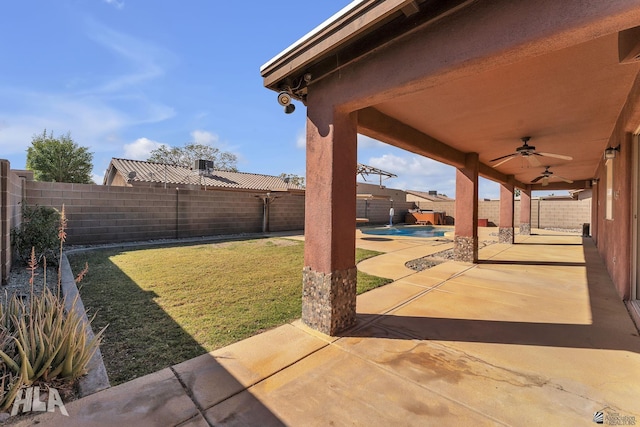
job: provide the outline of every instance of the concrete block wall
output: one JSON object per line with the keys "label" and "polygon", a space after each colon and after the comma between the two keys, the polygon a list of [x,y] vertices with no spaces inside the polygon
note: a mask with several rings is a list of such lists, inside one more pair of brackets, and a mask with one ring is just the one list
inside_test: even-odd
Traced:
{"label": "concrete block wall", "polygon": [[[397,189],[384,187],[379,184],[365,183],[361,182],[357,182],[356,185],[358,194],[370,194],[378,196],[382,196],[392,200],[395,202],[407,202],[407,195],[405,191]],[[383,202],[385,200],[378,200]]]}
{"label": "concrete block wall", "polygon": [[304,230],[304,225],[305,199],[304,194],[294,194],[280,193],[275,196],[278,198],[271,202],[270,209],[269,229],[274,232],[279,231]]}
{"label": "concrete block wall", "polygon": [[[539,228],[565,228],[582,229],[582,224],[591,222],[591,199],[586,199],[582,200],[539,200],[537,206],[532,203],[532,211],[538,207],[540,214],[540,221]],[[532,221],[532,225],[536,227],[536,222]]]}
{"label": "concrete block wall", "polygon": [[483,218],[488,219],[488,224],[498,226],[499,222],[499,201],[488,201],[480,200],[478,203],[478,218]]}
{"label": "concrete block wall", "polygon": [[11,172],[10,167],[10,163],[6,160],[0,160],[0,283],[6,284],[11,267],[12,261],[12,252],[10,242],[10,233],[12,228],[21,226],[21,203],[23,195],[23,179],[16,174]]}
{"label": "concrete block wall", "polygon": [[[357,200],[356,209],[356,214],[358,218],[369,218],[369,224],[389,224],[389,213],[392,203],[387,200],[374,200]],[[394,223],[400,223],[404,222],[406,213],[415,207],[414,202],[396,202],[395,199],[393,203],[394,211]]]}
{"label": "concrete block wall", "polygon": [[9,205],[8,182],[10,170],[8,160],[0,160],[0,282],[2,285],[6,284],[11,263],[10,232],[11,223],[9,217]]}
{"label": "concrete block wall", "polygon": [[[500,204],[499,200],[479,200],[479,218],[487,218],[490,226],[499,226],[499,222]],[[514,227],[519,227],[520,223],[520,201],[516,200],[514,204]],[[536,224],[533,219],[534,210],[537,216],[537,212],[532,207],[532,223]],[[532,206],[538,201],[534,200],[533,199]]]}
{"label": "concrete block wall", "polygon": [[179,207],[178,226],[176,237],[180,238],[187,237],[260,232],[262,228],[262,220],[263,204],[260,198],[255,197],[255,193],[218,191],[181,190],[177,192],[173,190],[175,194],[179,193]]}
{"label": "concrete block wall", "polygon": [[447,225],[453,225],[454,220],[455,216],[455,201],[443,201],[439,202],[425,201],[414,202],[418,208],[424,210],[430,210],[440,212],[444,212]]}
{"label": "concrete block wall", "polygon": [[[21,201],[31,206],[40,205],[61,209],[64,203],[68,221],[67,244],[89,244],[260,232],[262,228],[263,203],[260,192],[246,191],[165,189],[161,187],[110,187],[98,185],[36,182],[28,180],[11,170],[8,160],[0,160],[0,279],[5,283],[11,266],[10,229],[21,224]],[[584,223],[590,222],[591,199],[578,200],[534,199],[532,203],[532,226],[538,228],[552,227],[578,229]],[[304,230],[304,194],[279,193],[270,206],[270,231]],[[357,200],[357,217],[368,218],[371,224],[388,224],[391,202],[387,200]],[[405,202],[394,199],[395,223],[404,222],[405,214],[416,207],[444,212],[450,219],[455,217],[455,202]],[[479,217],[498,225],[499,201],[479,201]],[[515,201],[515,225],[519,226],[519,201]]]}
{"label": "concrete block wall", "polygon": [[[29,180],[26,184],[26,200],[29,205],[45,205],[61,209],[64,203],[68,221],[67,244],[88,244],[189,237],[260,232],[262,227],[263,203],[257,192],[216,190],[212,191],[134,187],[121,187],[81,184],[34,182]],[[304,197],[286,195],[274,201],[270,215],[270,230],[275,231],[304,229]]]}
{"label": "concrete block wall", "polygon": [[[531,204],[531,227],[539,228],[581,229],[583,223],[589,223],[591,219],[591,199],[576,200],[560,199],[532,199]],[[489,224],[499,225],[499,200],[479,200],[479,212],[478,217],[488,219]],[[438,211],[444,211],[447,216],[455,218],[455,202],[422,202],[415,202],[422,209]],[[514,219],[515,227],[520,226],[520,201],[516,200],[514,206]]]}

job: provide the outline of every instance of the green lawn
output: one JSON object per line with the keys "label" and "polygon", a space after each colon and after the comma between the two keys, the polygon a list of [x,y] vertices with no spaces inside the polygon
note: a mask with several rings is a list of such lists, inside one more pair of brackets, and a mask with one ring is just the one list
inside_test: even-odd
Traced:
{"label": "green lawn", "polygon": [[[95,331],[108,324],[101,349],[112,386],[197,356],[300,317],[304,242],[276,238],[221,243],[125,250],[121,249],[92,251],[69,256],[74,272],[80,271],[86,261],[90,271],[81,284],[81,297],[90,314],[96,313],[93,326]],[[358,294],[385,284],[391,280],[371,276],[358,272]],[[358,261],[377,255],[377,252],[358,249],[356,255]]]}

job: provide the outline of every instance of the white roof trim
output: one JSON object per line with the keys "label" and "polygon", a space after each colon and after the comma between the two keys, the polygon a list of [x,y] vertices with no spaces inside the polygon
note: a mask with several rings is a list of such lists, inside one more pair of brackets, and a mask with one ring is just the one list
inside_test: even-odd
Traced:
{"label": "white roof trim", "polygon": [[361,4],[370,0],[355,0],[346,6],[309,32],[270,60],[260,67],[260,71],[262,72],[286,55],[318,34],[340,18],[347,14]]}

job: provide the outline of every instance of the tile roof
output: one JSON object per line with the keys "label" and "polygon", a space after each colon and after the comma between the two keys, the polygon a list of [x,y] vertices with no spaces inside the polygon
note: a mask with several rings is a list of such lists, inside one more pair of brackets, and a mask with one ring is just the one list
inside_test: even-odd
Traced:
{"label": "tile roof", "polygon": [[[286,181],[282,178],[275,176],[249,173],[212,170],[208,175],[202,175],[188,167],[143,161],[116,158],[112,158],[109,169],[114,168],[123,177],[125,181],[136,182],[160,183],[190,185],[201,185],[209,187],[216,187],[257,190],[303,190],[304,188]],[[104,185],[108,184],[109,173],[106,173],[104,181]],[[135,172],[135,177],[129,178],[130,172]]]}
{"label": "tile roof", "polygon": [[406,194],[410,194],[432,201],[451,201],[456,200],[447,196],[439,194],[436,195],[430,194],[427,192],[416,191],[410,190],[406,190]]}

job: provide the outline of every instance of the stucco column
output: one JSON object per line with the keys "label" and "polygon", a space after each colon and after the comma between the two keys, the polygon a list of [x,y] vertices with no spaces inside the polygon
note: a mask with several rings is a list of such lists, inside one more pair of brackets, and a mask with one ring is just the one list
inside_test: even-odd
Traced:
{"label": "stucco column", "polygon": [[355,324],[356,293],[355,241],[357,144],[357,123],[355,114],[340,113],[329,107],[309,103],[307,111],[306,191],[305,208],[305,266],[303,270],[303,293],[302,320],[308,326],[326,334],[333,335]]}
{"label": "stucco column", "polygon": [[514,244],[514,186],[512,182],[513,177],[509,176],[509,182],[500,184],[500,207],[498,238],[499,242],[500,243]]}
{"label": "stucco column", "polygon": [[478,235],[477,231],[478,223],[478,177],[479,159],[477,153],[467,153],[465,160],[465,167],[456,169],[455,229],[454,246],[454,256],[455,260],[459,261],[476,263],[478,259]]}
{"label": "stucco column", "polygon": [[531,189],[520,189],[520,226],[519,233],[522,235],[531,235]]}

